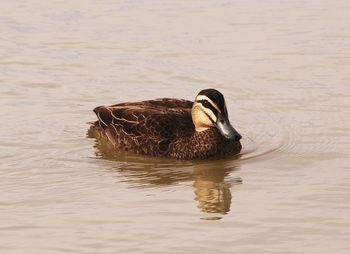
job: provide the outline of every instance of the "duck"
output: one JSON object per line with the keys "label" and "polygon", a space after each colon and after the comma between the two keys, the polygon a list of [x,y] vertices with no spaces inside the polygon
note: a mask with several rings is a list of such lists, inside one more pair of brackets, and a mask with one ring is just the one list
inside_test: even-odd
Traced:
{"label": "duck", "polygon": [[98,106],[93,110],[98,119],[90,124],[90,133],[96,133],[95,137],[106,140],[116,152],[120,151],[133,153],[142,155],[160,157],[166,157],[189,160],[196,159],[220,158],[239,154],[242,148],[240,141],[242,137],[234,128],[229,121],[227,108],[223,94],[217,90],[212,88],[208,88],[200,91],[193,101],[181,99],[167,98],[162,98],[137,102],[127,102],[106,106]]}

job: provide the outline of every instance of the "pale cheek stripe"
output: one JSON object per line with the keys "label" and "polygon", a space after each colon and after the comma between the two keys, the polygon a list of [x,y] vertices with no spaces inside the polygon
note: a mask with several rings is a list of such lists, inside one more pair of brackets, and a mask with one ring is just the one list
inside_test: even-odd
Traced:
{"label": "pale cheek stripe", "polygon": [[[210,121],[214,124],[217,122],[215,121],[214,121],[212,117],[209,115],[211,115],[210,113],[212,113],[212,111],[208,111],[211,112],[209,113],[208,114],[207,109],[201,105],[200,106],[200,110],[208,117]],[[212,115],[216,118],[216,117],[213,113]]]}
{"label": "pale cheek stripe", "polygon": [[197,101],[202,100],[207,100],[214,108],[218,110],[218,112],[222,113],[220,109],[218,107],[211,99],[204,95],[199,95],[196,97],[196,101],[199,100]]}

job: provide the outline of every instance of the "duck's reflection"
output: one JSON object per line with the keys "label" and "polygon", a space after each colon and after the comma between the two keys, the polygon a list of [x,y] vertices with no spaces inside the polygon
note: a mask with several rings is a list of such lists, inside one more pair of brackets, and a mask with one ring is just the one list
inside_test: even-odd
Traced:
{"label": "duck's reflection", "polygon": [[234,185],[242,182],[239,177],[232,177],[232,172],[238,169],[237,160],[223,160],[201,161],[194,162],[188,161],[182,161],[160,158],[147,157],[130,154],[116,154],[107,143],[100,140],[96,142],[96,155],[104,159],[118,161],[118,165],[111,168],[120,173],[119,180],[125,182],[134,187],[142,188],[164,186],[188,181],[192,181],[194,189],[195,199],[198,203],[198,208],[205,213],[216,213],[225,214],[230,211],[232,197],[231,190]]}
{"label": "duck's reflection", "polygon": [[234,183],[239,183],[242,181],[233,179],[228,180],[230,172],[236,168],[227,168],[223,165],[203,165],[194,165],[193,185],[195,189],[195,198],[198,202],[198,206],[203,212],[212,213],[220,213],[225,214],[230,211],[232,195],[231,194],[231,188]]}

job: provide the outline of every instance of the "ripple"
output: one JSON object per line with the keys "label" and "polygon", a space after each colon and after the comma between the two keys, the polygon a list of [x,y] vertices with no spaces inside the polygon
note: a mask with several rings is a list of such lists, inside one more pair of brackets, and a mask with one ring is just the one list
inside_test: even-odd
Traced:
{"label": "ripple", "polygon": [[25,61],[2,61],[1,63],[0,61],[0,65],[9,66],[13,65],[26,66],[39,66],[42,64],[38,63]]}
{"label": "ripple", "polygon": [[284,153],[293,150],[296,144],[295,136],[296,136],[295,132],[292,129],[273,121],[270,121],[261,126],[260,125],[260,129],[256,129],[252,131],[242,132],[243,139],[242,140],[242,144],[243,148],[241,152],[241,156],[239,160],[244,161],[253,161],[270,158],[280,153]]}
{"label": "ripple", "polygon": [[36,88],[40,89],[44,88],[47,89],[51,89],[60,88],[61,86],[61,84],[50,82],[23,82],[21,85],[21,86],[31,88]]}

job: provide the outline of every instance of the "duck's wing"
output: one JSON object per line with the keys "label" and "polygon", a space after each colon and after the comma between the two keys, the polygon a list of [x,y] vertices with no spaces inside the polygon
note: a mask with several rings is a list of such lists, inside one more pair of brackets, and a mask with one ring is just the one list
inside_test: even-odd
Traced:
{"label": "duck's wing", "polygon": [[139,153],[155,155],[165,155],[169,150],[171,143],[178,137],[186,136],[193,132],[194,128],[191,116],[191,112],[192,102],[181,100],[165,99],[134,103],[126,103],[118,104],[107,107],[103,106],[93,109],[99,120],[94,124],[100,127],[103,133],[115,147]]}
{"label": "duck's wing", "polygon": [[111,107],[118,106],[139,106],[143,108],[157,108],[163,110],[170,109],[168,108],[187,109],[191,109],[193,105],[193,102],[188,100],[169,98],[159,98],[159,99],[143,101],[139,102],[129,103],[131,102],[116,104],[111,106]]}

